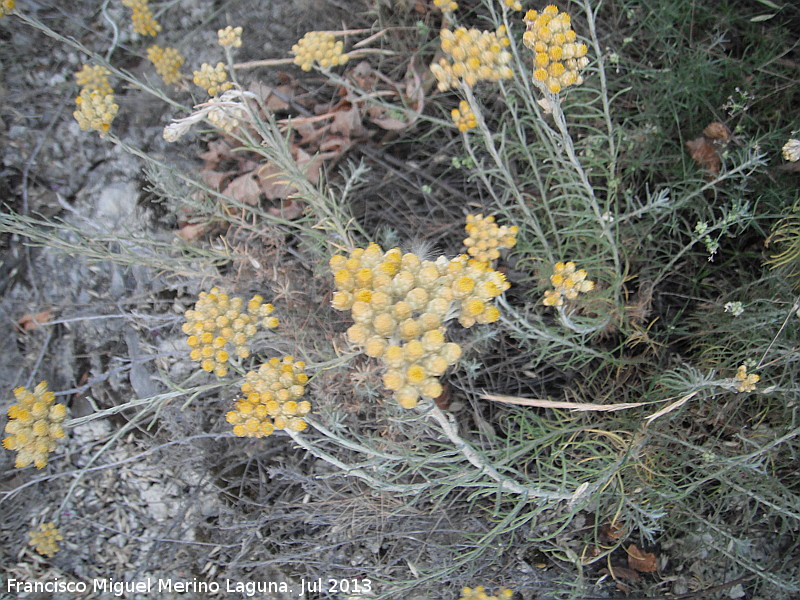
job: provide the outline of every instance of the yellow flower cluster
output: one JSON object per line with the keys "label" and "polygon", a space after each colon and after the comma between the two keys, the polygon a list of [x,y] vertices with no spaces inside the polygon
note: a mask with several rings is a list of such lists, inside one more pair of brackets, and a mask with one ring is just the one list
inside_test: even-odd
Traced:
{"label": "yellow flower cluster", "polygon": [[11,13],[15,6],[15,0],[0,0],[0,18]]}
{"label": "yellow flower cluster", "polygon": [[514,75],[509,65],[512,56],[505,48],[510,45],[505,26],[500,26],[495,32],[483,31],[473,28],[468,30],[462,26],[453,31],[443,29],[440,33],[442,51],[448,56],[429,66],[437,81],[439,90],[444,91],[457,86],[459,80],[472,87],[482,80],[493,81],[510,78]]}
{"label": "yellow flower cluster", "polygon": [[513,595],[513,591],[505,588],[501,588],[496,596],[489,596],[486,592],[484,586],[478,586],[474,588],[466,587],[462,588],[460,600],[510,600]]}
{"label": "yellow flower cluster", "polygon": [[30,539],[28,544],[36,549],[36,551],[45,556],[50,557],[54,556],[59,550],[58,542],[64,539],[56,527],[54,522],[51,522],[39,525],[38,531],[35,530],[28,533]]}
{"label": "yellow flower cluster", "polygon": [[183,324],[182,331],[188,335],[187,343],[192,349],[189,357],[194,361],[200,361],[202,370],[213,372],[220,377],[226,376],[228,370],[226,364],[231,356],[227,348],[232,347],[238,357],[245,358],[251,354],[245,343],[256,334],[259,320],[263,326],[272,329],[278,326],[278,318],[268,316],[275,310],[272,304],[264,304],[262,296],[256,295],[247,303],[247,313],[243,312],[243,299],[238,297],[231,298],[214,286],[209,293],[201,292],[194,308],[184,312],[187,322]]}
{"label": "yellow flower cluster", "polygon": [[475,215],[469,214],[466,218],[466,224],[465,229],[469,237],[465,239],[463,243],[467,247],[469,255],[481,262],[488,263],[499,258],[501,248],[512,248],[516,243],[516,236],[519,230],[518,226],[498,226],[495,222],[495,217],[491,216],[485,217],[481,214]]}
{"label": "yellow flower cluster", "polygon": [[9,407],[8,413],[9,420],[5,427],[5,432],[9,434],[3,441],[3,446],[7,449],[17,451],[15,467],[22,468],[33,463],[39,470],[47,464],[48,455],[55,450],[58,439],[65,437],[62,425],[67,413],[66,407],[61,404],[54,404],[55,397],[53,393],[47,390],[47,383],[43,381],[37,385],[32,393],[22,387],[15,388],[14,393],[17,403]]}
{"label": "yellow flower cluster", "polygon": [[542,302],[546,306],[563,306],[565,296],[568,300],[573,300],[577,297],[579,293],[584,293],[594,289],[594,282],[586,279],[587,273],[584,269],[576,270],[576,266],[574,262],[557,262],[554,267],[554,273],[551,275],[550,280],[555,289],[546,291]]}
{"label": "yellow flower cluster", "polygon": [[308,376],[304,374],[305,362],[295,361],[292,356],[286,356],[282,359],[272,358],[261,366],[257,372],[251,371],[246,374],[246,381],[242,386],[243,399],[237,399],[234,410],[227,413],[226,420],[233,425],[234,434],[241,437],[262,437],[270,435],[276,429],[282,430],[286,429],[299,432],[307,428],[307,424],[303,418],[312,409],[309,401],[298,401],[304,394]]}
{"label": "yellow flower cluster", "polygon": [[379,245],[372,243],[366,249],[356,248],[348,256],[334,255],[329,262],[337,290],[331,303],[336,310],[349,310],[354,323],[347,331],[349,341],[370,356],[380,359],[387,368],[383,381],[386,388],[394,392],[395,399],[405,408],[415,407],[420,397],[437,398],[443,389],[438,379],[462,355],[458,344],[445,342],[445,320],[457,316],[464,327],[493,322],[499,318],[499,310],[490,302],[509,287],[505,277],[484,264],[462,255],[451,260],[441,257],[435,262],[421,259],[413,253],[403,254],[398,247],[384,252]]}
{"label": "yellow flower cluster", "polygon": [[438,8],[444,13],[453,12],[458,9],[458,4],[452,0],[434,0],[434,5]]}
{"label": "yellow flower cluster", "polygon": [[106,67],[100,65],[92,66],[84,64],[81,70],[75,73],[75,78],[78,85],[91,90],[96,91],[102,95],[107,95],[113,93],[109,80],[110,73]]}
{"label": "yellow flower cluster", "polygon": [[576,33],[570,26],[571,16],[564,12],[559,12],[557,6],[549,5],[540,13],[534,10],[529,10],[524,17],[527,29],[523,36],[523,43],[535,53],[533,79],[542,87],[555,94],[560,92],[563,88],[573,85],[579,85],[584,81],[579,71],[588,64],[587,47],[584,43],[576,43]]}
{"label": "yellow flower cluster", "polygon": [[209,96],[214,96],[231,88],[233,83],[227,82],[228,76],[223,62],[219,62],[213,67],[207,63],[202,64],[200,70],[193,72],[193,82],[198,86],[207,90]]}
{"label": "yellow flower cluster", "polygon": [[240,105],[235,106],[225,105],[212,105],[207,112],[207,118],[214,126],[223,131],[229,133],[239,126],[240,120],[246,117],[245,109]]}
{"label": "yellow flower cluster", "polygon": [[240,26],[236,27],[228,26],[223,29],[218,30],[218,42],[220,46],[238,48],[242,46],[241,36],[244,29]]}
{"label": "yellow flower cluster", "polygon": [[477,122],[475,114],[471,110],[468,103],[462,100],[459,104],[459,107],[452,110],[451,115],[452,118],[459,131],[464,132],[473,129],[477,126]]}
{"label": "yellow flower cluster", "polygon": [[515,11],[520,11],[522,10],[522,6],[520,0],[503,0],[503,3],[509,8],[510,8]]}
{"label": "yellow flower cluster", "polygon": [[84,64],[81,70],[75,73],[76,82],[83,87],[76,99],[76,110],[73,115],[82,130],[95,130],[102,133],[107,132],[119,109],[114,97],[113,90],[109,82],[109,71],[103,66],[91,66]]}
{"label": "yellow flower cluster", "polygon": [[292,47],[292,51],[295,56],[294,63],[299,66],[305,71],[310,71],[314,62],[325,68],[344,64],[349,60],[349,56],[343,52],[343,41],[336,41],[334,34],[323,32],[308,32]]}
{"label": "yellow flower cluster", "polygon": [[753,392],[756,388],[756,383],[760,380],[760,376],[756,374],[748,374],[746,364],[741,364],[737,370],[736,379],[740,382],[737,391],[740,392]]}
{"label": "yellow flower cluster", "polygon": [[122,0],[123,5],[133,10],[132,19],[133,28],[135,32],[141,35],[152,36],[156,36],[161,30],[161,26],[154,18],[148,4],[148,0]]}
{"label": "yellow flower cluster", "polygon": [[169,47],[163,48],[154,44],[147,49],[147,54],[148,58],[154,65],[158,74],[166,84],[171,84],[179,82],[182,76],[180,72],[180,69],[184,62],[184,57],[182,57],[176,48]]}

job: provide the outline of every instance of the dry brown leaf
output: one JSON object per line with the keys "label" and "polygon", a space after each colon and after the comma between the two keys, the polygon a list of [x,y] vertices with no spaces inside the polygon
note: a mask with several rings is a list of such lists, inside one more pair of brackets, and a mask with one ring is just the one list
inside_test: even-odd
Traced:
{"label": "dry brown leaf", "polygon": [[21,317],[17,322],[17,326],[21,331],[25,332],[40,328],[42,324],[49,322],[52,315],[52,310],[47,310],[36,313],[28,313]]}
{"label": "dry brown leaf", "polygon": [[200,171],[200,175],[205,184],[214,190],[218,190],[222,189],[229,179],[234,176],[235,173],[229,172],[222,172],[211,169],[205,169],[205,168]]}
{"label": "dry brown leaf", "polygon": [[635,544],[631,544],[627,549],[628,559],[628,567],[636,571],[646,573],[655,572],[657,560],[655,554],[646,552],[638,548]]}
{"label": "dry brown leaf", "polygon": [[192,242],[190,241],[195,241],[205,234],[209,230],[209,225],[206,223],[198,223],[194,224],[183,224],[176,233],[176,235],[185,241]]}
{"label": "dry brown leaf", "polygon": [[599,571],[602,574],[609,574],[616,580],[622,579],[636,581],[640,579],[640,575],[635,570],[619,566],[614,566],[610,569],[608,568],[604,568]]}
{"label": "dry brown leaf", "polygon": [[620,540],[626,532],[625,527],[622,523],[613,523],[609,522],[604,524],[600,529],[600,535],[602,539],[612,542],[616,542]]}
{"label": "dry brown leaf", "polygon": [[222,162],[230,158],[231,156],[231,148],[224,140],[220,139],[209,142],[207,151],[198,156],[206,163],[207,168],[215,169]]}
{"label": "dry brown leaf", "polygon": [[297,191],[294,186],[286,182],[284,172],[267,163],[260,167],[257,172],[258,183],[260,192],[264,194],[266,198],[273,200],[284,199]]}
{"label": "dry brown leaf", "polygon": [[288,199],[280,201],[280,206],[267,208],[267,211],[274,216],[284,218],[282,219],[291,220],[297,218],[303,214],[304,210],[304,204],[289,197]]}
{"label": "dry brown leaf", "polygon": [[490,400],[511,404],[545,408],[566,409],[576,411],[596,411],[605,412],[621,410],[638,407],[649,404],[645,402],[631,403],[603,404],[581,403],[526,398],[510,396],[497,395],[485,393],[480,397]]}
{"label": "dry brown leaf", "polygon": [[711,122],[703,131],[704,136],[710,140],[724,143],[728,143],[731,137],[731,133],[727,126],[720,122]]}
{"label": "dry brown leaf", "polygon": [[250,172],[233,179],[224,189],[222,193],[246,204],[254,205],[258,203],[261,197],[262,191],[258,174]]}
{"label": "dry brown leaf", "polygon": [[685,143],[692,157],[699,167],[707,171],[715,177],[719,174],[721,166],[721,160],[716,149],[709,139],[705,137],[698,137]]}

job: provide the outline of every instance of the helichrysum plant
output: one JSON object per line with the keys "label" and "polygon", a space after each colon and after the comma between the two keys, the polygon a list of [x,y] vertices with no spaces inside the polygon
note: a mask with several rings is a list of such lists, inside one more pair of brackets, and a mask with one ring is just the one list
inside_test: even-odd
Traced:
{"label": "helichrysum plant", "polygon": [[190,358],[194,361],[200,362],[203,370],[214,373],[221,378],[229,372],[227,365],[233,351],[239,358],[247,358],[251,353],[246,344],[256,333],[259,324],[270,329],[277,327],[278,319],[270,316],[274,309],[273,305],[264,303],[262,297],[257,295],[250,299],[245,307],[243,299],[239,297],[232,298],[215,287],[209,293],[201,292],[195,307],[185,312],[186,322],[182,327],[182,331],[189,336],[186,343],[191,347]]}
{"label": "helichrysum plant", "polygon": [[495,81],[511,78],[513,73],[510,67],[511,55],[506,48],[510,45],[505,26],[501,26],[494,32],[460,27],[453,31],[445,29],[440,32],[441,48],[446,56],[430,66],[431,71],[435,77],[440,91],[446,91],[457,86],[460,81],[471,87],[475,86],[479,81]]}
{"label": "helichrysum plant", "polygon": [[462,350],[457,344],[445,341],[445,322],[456,317],[464,328],[499,320],[500,312],[491,302],[510,286],[504,276],[486,265],[462,255],[451,260],[441,257],[435,261],[423,260],[413,253],[403,254],[397,247],[384,252],[379,245],[372,243],[366,249],[356,247],[349,256],[335,255],[329,260],[336,288],[331,305],[338,310],[349,310],[354,323],[347,331],[349,341],[368,355],[380,359],[387,368],[383,380],[385,387],[393,392],[398,403],[405,408],[414,408],[421,398],[437,398],[443,390],[438,378],[460,358]]}
{"label": "helichrysum plant", "polygon": [[292,48],[292,52],[295,56],[294,63],[305,71],[310,71],[315,61],[320,67],[327,68],[344,64],[349,60],[349,56],[343,52],[343,41],[336,41],[334,34],[323,32],[307,32]]}
{"label": "helichrysum plant", "polygon": [[18,387],[13,392],[17,403],[9,407],[8,412],[9,420],[5,427],[5,431],[8,435],[3,441],[3,446],[7,449],[17,451],[15,467],[21,468],[34,464],[39,470],[47,464],[49,454],[55,450],[58,439],[65,437],[62,425],[67,413],[67,408],[62,404],[55,404],[55,395],[47,389],[47,382],[41,381],[32,393],[23,387]]}
{"label": "helichrysum plant", "polygon": [[193,71],[193,82],[198,86],[207,90],[208,96],[215,96],[220,93],[228,90],[232,88],[233,84],[228,81],[228,76],[224,62],[218,62],[214,67],[207,63],[202,63],[200,70]]}
{"label": "helichrysum plant", "polygon": [[464,242],[469,255],[479,261],[488,263],[499,258],[501,249],[514,247],[516,243],[516,236],[519,230],[518,226],[498,226],[493,216],[485,217],[481,214],[475,215],[469,214],[466,218],[466,224],[465,229],[468,235]]}
{"label": "helichrysum plant", "polygon": [[109,81],[109,72],[105,67],[84,65],[82,69],[75,73],[76,81],[82,87],[76,99],[76,108],[73,115],[82,130],[93,130],[103,133],[107,132],[119,109],[115,101],[114,93]]}
{"label": "helichrysum plant", "polygon": [[478,586],[474,588],[466,587],[462,588],[461,595],[459,600],[510,600],[513,595],[513,591],[505,588],[501,588],[496,595],[489,596],[485,590],[484,586]]}
{"label": "helichrysum plant", "polygon": [[546,306],[554,306],[559,307],[564,304],[564,299],[573,300],[577,298],[580,293],[588,292],[594,289],[594,282],[587,279],[587,272],[583,269],[576,270],[575,262],[559,262],[554,265],[553,273],[549,280],[555,289],[545,291],[542,303]]}
{"label": "helichrysum plant", "polygon": [[265,437],[277,430],[303,431],[308,426],[303,417],[311,411],[311,402],[300,400],[304,394],[308,376],[304,373],[305,363],[301,361],[295,361],[292,356],[286,356],[281,359],[276,357],[261,365],[258,371],[251,371],[246,374],[246,380],[241,389],[244,397],[236,400],[234,410],[227,413],[226,420],[233,425],[233,434],[242,437]]}
{"label": "helichrysum plant", "polygon": [[181,80],[180,69],[184,62],[184,57],[179,53],[177,49],[170,47],[163,48],[155,44],[146,49],[148,58],[154,65],[158,74],[167,85],[177,83]]}
{"label": "helichrysum plant", "polygon": [[148,0],[122,0],[122,4],[127,7],[132,9],[132,23],[134,31],[140,35],[149,36],[155,36],[161,31],[161,27],[154,17],[148,4]]}
{"label": "helichrysum plant", "polygon": [[36,549],[35,550],[44,556],[51,557],[55,555],[59,549],[58,542],[64,539],[56,527],[54,522],[40,524],[38,530],[30,531],[28,534],[30,538],[28,544]]}
{"label": "helichrysum plant", "polygon": [[515,11],[521,11],[522,9],[522,5],[520,1],[521,0],[503,0],[503,3],[509,8]]}
{"label": "helichrysum plant", "polygon": [[527,29],[523,36],[523,44],[534,52],[533,80],[542,88],[557,95],[564,87],[581,84],[583,80],[580,72],[588,63],[586,44],[576,42],[576,34],[570,25],[571,18],[567,13],[559,11],[555,5],[549,5],[540,13],[534,10],[529,10],[524,17]]}
{"label": "helichrysum plant", "polygon": [[242,44],[241,37],[243,30],[241,26],[236,27],[228,26],[223,29],[218,30],[218,42],[220,46],[225,47],[239,48]]}
{"label": "helichrysum plant", "polygon": [[737,391],[741,393],[755,391],[757,382],[760,380],[760,376],[756,374],[748,374],[746,364],[741,364],[737,370],[735,379],[739,381]]}
{"label": "helichrysum plant", "polygon": [[477,125],[477,120],[475,115],[470,108],[467,101],[461,100],[458,108],[451,110],[451,116],[456,126],[461,132],[465,132],[475,128]]}

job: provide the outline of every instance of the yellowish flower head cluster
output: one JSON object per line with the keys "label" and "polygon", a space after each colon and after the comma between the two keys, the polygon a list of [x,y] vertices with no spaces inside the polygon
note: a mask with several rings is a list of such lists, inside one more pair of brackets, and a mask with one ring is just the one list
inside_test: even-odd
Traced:
{"label": "yellowish flower head cluster", "polygon": [[308,376],[304,374],[305,362],[295,361],[292,356],[286,356],[282,359],[272,358],[261,366],[257,372],[251,371],[246,374],[246,381],[241,387],[244,398],[237,399],[234,410],[227,413],[226,420],[233,425],[234,434],[241,437],[266,437],[277,429],[282,430],[302,431],[308,427],[303,417],[311,411],[311,404],[307,401],[299,401],[304,394]]}
{"label": "yellowish flower head cluster", "polygon": [[51,522],[39,525],[38,531],[34,530],[28,533],[30,539],[28,543],[30,546],[34,547],[36,551],[45,556],[50,557],[54,556],[59,550],[58,542],[64,539],[56,527],[54,522]]}
{"label": "yellowish flower head cluster", "polygon": [[170,47],[163,48],[154,44],[147,49],[147,54],[148,58],[154,65],[158,74],[166,84],[178,83],[181,79],[180,69],[184,62],[184,57],[180,55],[177,49]]}
{"label": "yellowish flower head cluster", "polygon": [[239,358],[247,358],[251,352],[245,343],[256,334],[259,322],[266,328],[272,329],[278,326],[278,318],[268,316],[275,310],[272,304],[264,304],[261,296],[255,295],[247,304],[245,313],[243,299],[238,297],[231,298],[214,287],[209,293],[201,292],[194,308],[184,312],[187,322],[183,324],[182,331],[189,336],[187,342],[191,349],[190,358],[201,363],[201,368],[220,377],[226,376],[228,370],[226,364],[229,360],[231,347]]}
{"label": "yellowish flower head cluster", "polygon": [[156,36],[161,30],[161,26],[153,16],[148,4],[148,0],[122,0],[123,5],[133,10],[132,19],[133,28],[135,32],[141,35],[152,36]]}
{"label": "yellowish flower head cluster", "polygon": [[746,365],[743,364],[738,367],[736,377],[739,382],[739,385],[737,389],[738,392],[751,392],[756,390],[756,383],[760,380],[760,376],[756,374],[748,374]]}
{"label": "yellowish flower head cluster", "polygon": [[83,87],[76,99],[76,109],[72,114],[82,130],[95,130],[102,133],[107,132],[119,109],[114,97],[113,90],[109,82],[109,72],[104,66],[90,66],[84,64],[81,70],[75,73],[76,82]]}
{"label": "yellowish flower head cluster", "polygon": [[471,110],[467,101],[462,100],[459,104],[459,107],[452,110],[451,115],[452,118],[459,131],[464,132],[473,129],[477,126],[477,120],[475,115]]}
{"label": "yellowish flower head cluster", "polygon": [[505,588],[501,588],[496,595],[489,596],[486,592],[484,586],[478,586],[474,588],[466,587],[462,588],[461,595],[459,600],[510,600],[513,595],[513,591]]}
{"label": "yellowish flower head cluster", "polygon": [[220,46],[238,48],[242,46],[241,36],[244,29],[240,26],[236,27],[228,26],[223,29],[218,30],[218,42]]}
{"label": "yellowish flower head cluster", "polygon": [[534,52],[534,66],[533,79],[542,87],[555,94],[560,92],[563,88],[573,85],[579,85],[584,81],[579,71],[588,64],[587,47],[584,43],[576,43],[576,33],[570,26],[571,16],[564,12],[559,12],[557,6],[549,5],[540,13],[534,10],[529,10],[524,17],[527,29],[523,36],[523,44]]}
{"label": "yellowish flower head cluster", "polygon": [[458,9],[458,4],[452,0],[434,0],[434,5],[438,8],[444,13],[453,12]]}
{"label": "yellowish flower head cluster", "polygon": [[324,68],[345,64],[349,60],[349,56],[343,52],[343,41],[336,41],[334,34],[323,32],[308,32],[292,47],[292,51],[295,56],[294,63],[305,71],[310,71],[315,61]]}
{"label": "yellowish flower head cluster", "polygon": [[576,266],[574,262],[557,262],[554,267],[554,271],[550,278],[551,283],[554,287],[554,290],[546,290],[542,303],[546,306],[562,306],[566,297],[569,301],[577,298],[578,294],[588,292],[594,289],[594,282],[586,279],[587,273],[584,269],[576,270]]}
{"label": "yellowish flower head cluster", "polygon": [[516,236],[519,230],[518,226],[498,226],[495,222],[495,217],[491,216],[485,217],[481,214],[475,215],[469,214],[466,218],[466,224],[465,229],[469,237],[464,240],[464,244],[467,248],[470,256],[481,262],[488,263],[500,257],[500,248],[512,248],[516,243]]}
{"label": "yellowish flower head cluster", "polygon": [[796,139],[792,138],[787,141],[782,148],[782,155],[785,160],[791,162],[796,162],[800,160],[800,139]]}
{"label": "yellowish flower head cluster", "polygon": [[229,133],[239,126],[241,120],[246,117],[246,112],[243,106],[239,104],[233,106],[232,103],[222,103],[215,105],[213,103],[209,109],[206,116],[209,121],[216,127],[224,132]]}
{"label": "yellowish flower head cluster", "polygon": [[3,445],[6,449],[15,450],[17,454],[15,466],[20,469],[33,463],[39,470],[47,464],[48,455],[55,450],[58,439],[65,437],[62,425],[67,413],[66,407],[61,404],[54,404],[55,397],[53,393],[47,390],[47,383],[42,380],[31,393],[23,387],[15,388],[14,393],[17,403],[9,407],[8,412],[9,420],[5,427],[5,432],[9,434],[3,441]]}
{"label": "yellowish flower head cluster", "polygon": [[380,359],[387,368],[383,381],[386,388],[394,392],[394,397],[405,408],[415,407],[420,397],[437,398],[443,390],[438,378],[462,355],[458,344],[445,342],[445,321],[456,316],[464,327],[493,322],[499,318],[499,310],[490,302],[510,286],[503,275],[464,255],[448,260],[442,256],[436,261],[422,260],[413,253],[403,254],[398,247],[384,252],[379,245],[372,243],[366,249],[356,248],[348,256],[334,255],[329,262],[337,289],[331,304],[338,310],[349,310],[354,323],[347,331],[349,341],[370,356]]}
{"label": "yellowish flower head cluster", "polygon": [[202,64],[200,70],[193,72],[193,82],[198,86],[207,90],[209,96],[214,96],[221,92],[223,92],[232,88],[232,83],[227,81],[228,77],[224,62],[219,62],[213,67],[207,63]]}
{"label": "yellowish flower head cluster", "polygon": [[109,81],[110,71],[105,67],[100,65],[92,66],[84,64],[79,72],[74,73],[77,84],[83,88],[87,88],[91,90],[96,91],[102,95],[106,95],[114,93]]}
{"label": "yellowish flower head cluster", "polygon": [[446,56],[429,67],[437,80],[439,91],[445,91],[457,86],[460,80],[472,88],[479,81],[496,81],[510,78],[514,75],[509,65],[512,56],[505,48],[511,45],[504,26],[500,26],[495,32],[483,31],[473,28],[468,30],[462,26],[454,31],[444,30],[440,31],[441,47]]}
{"label": "yellowish flower head cluster", "polygon": [[521,0],[503,0],[503,3],[509,8],[515,11],[521,11],[522,9],[522,5],[520,1]]}
{"label": "yellowish flower head cluster", "polygon": [[0,0],[0,18],[11,13],[15,6],[15,0]]}

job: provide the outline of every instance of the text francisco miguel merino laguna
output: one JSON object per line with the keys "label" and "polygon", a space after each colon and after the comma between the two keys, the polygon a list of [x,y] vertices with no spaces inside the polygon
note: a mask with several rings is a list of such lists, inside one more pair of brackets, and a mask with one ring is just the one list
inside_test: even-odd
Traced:
{"label": "text francisco miguel merino laguna", "polygon": [[64,580],[57,578],[33,581],[11,578],[6,579],[5,593],[57,593],[86,594],[109,593],[118,597],[126,597],[131,594],[183,593],[197,595],[237,594],[252,597],[257,594],[274,593],[295,594],[302,599],[308,592],[347,593],[355,595],[370,593],[372,582],[368,579],[345,579],[321,578],[309,580],[301,579],[299,584],[290,585],[286,582],[264,581],[239,581],[227,579],[221,582],[194,579],[146,578],[135,581],[119,581],[112,578],[93,579],[89,582]]}

